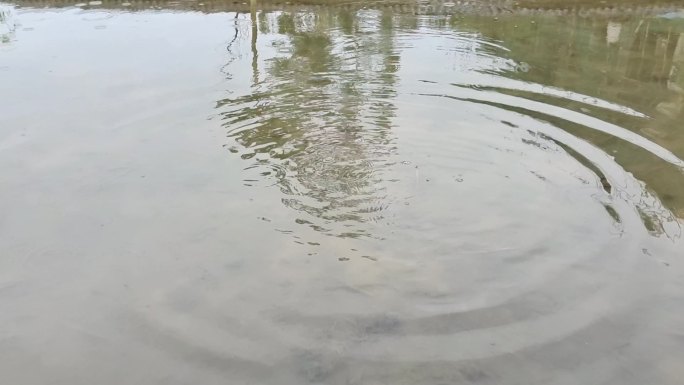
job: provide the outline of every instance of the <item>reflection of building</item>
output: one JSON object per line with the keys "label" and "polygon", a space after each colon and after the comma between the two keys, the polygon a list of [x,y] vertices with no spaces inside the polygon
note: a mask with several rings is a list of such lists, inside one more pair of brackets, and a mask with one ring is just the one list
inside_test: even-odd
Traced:
{"label": "reflection of building", "polygon": [[611,44],[615,44],[619,42],[622,29],[622,24],[617,22],[612,22],[612,21],[608,23],[606,30],[606,43],[610,45]]}

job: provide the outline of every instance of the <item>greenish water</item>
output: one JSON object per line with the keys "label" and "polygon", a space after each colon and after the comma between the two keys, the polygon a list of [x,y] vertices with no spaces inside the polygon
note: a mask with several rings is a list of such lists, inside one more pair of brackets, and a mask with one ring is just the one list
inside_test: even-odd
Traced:
{"label": "greenish water", "polygon": [[109,2],[85,4],[45,1],[20,1],[0,4],[0,378],[7,384],[679,384],[684,376],[684,243],[684,9],[672,2],[614,4],[492,1],[487,3],[399,2],[304,4],[208,2]]}

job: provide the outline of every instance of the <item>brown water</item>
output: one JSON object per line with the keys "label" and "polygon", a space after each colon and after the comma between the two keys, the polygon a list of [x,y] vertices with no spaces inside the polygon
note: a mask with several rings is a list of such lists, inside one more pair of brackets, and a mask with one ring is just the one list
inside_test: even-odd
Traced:
{"label": "brown water", "polygon": [[676,4],[599,6],[585,0],[580,8],[490,3],[452,3],[291,5],[217,2],[134,3],[111,2],[76,6],[67,2],[27,1],[0,5],[0,384],[681,384],[684,377],[684,99],[684,12]]}

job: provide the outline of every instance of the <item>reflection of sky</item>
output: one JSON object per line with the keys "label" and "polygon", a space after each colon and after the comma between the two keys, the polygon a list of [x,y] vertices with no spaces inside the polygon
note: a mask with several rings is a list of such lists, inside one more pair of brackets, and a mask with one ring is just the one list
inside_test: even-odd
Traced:
{"label": "reflection of sky", "polygon": [[[141,103],[153,106],[165,105],[167,91],[171,96],[196,95],[204,81],[215,88],[225,81],[216,72],[224,63],[224,42],[234,30],[221,14],[203,15],[203,23],[198,24],[196,15],[149,12],[132,13],[115,12],[116,17],[99,20],[108,13],[99,11],[71,10],[24,12],[20,14],[23,29],[20,38],[11,54],[0,56],[0,66],[5,69],[2,81],[3,88],[12,90],[11,98],[7,97],[4,104],[14,107],[17,112],[32,113],[38,104],[45,113],[67,111],[72,103],[110,114],[106,106],[112,103],[122,105]],[[202,103],[202,98],[190,98],[196,103]],[[198,58],[202,58],[202,63],[198,66]],[[205,104],[212,105],[208,99]]]}

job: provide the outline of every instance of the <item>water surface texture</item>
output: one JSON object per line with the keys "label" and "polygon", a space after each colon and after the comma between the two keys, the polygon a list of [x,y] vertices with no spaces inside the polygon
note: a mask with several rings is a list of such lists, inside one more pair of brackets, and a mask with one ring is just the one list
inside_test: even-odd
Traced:
{"label": "water surface texture", "polygon": [[508,1],[457,2],[226,2],[18,1],[0,6],[0,384],[49,384],[435,384],[680,384],[684,376],[684,9],[678,2]]}

